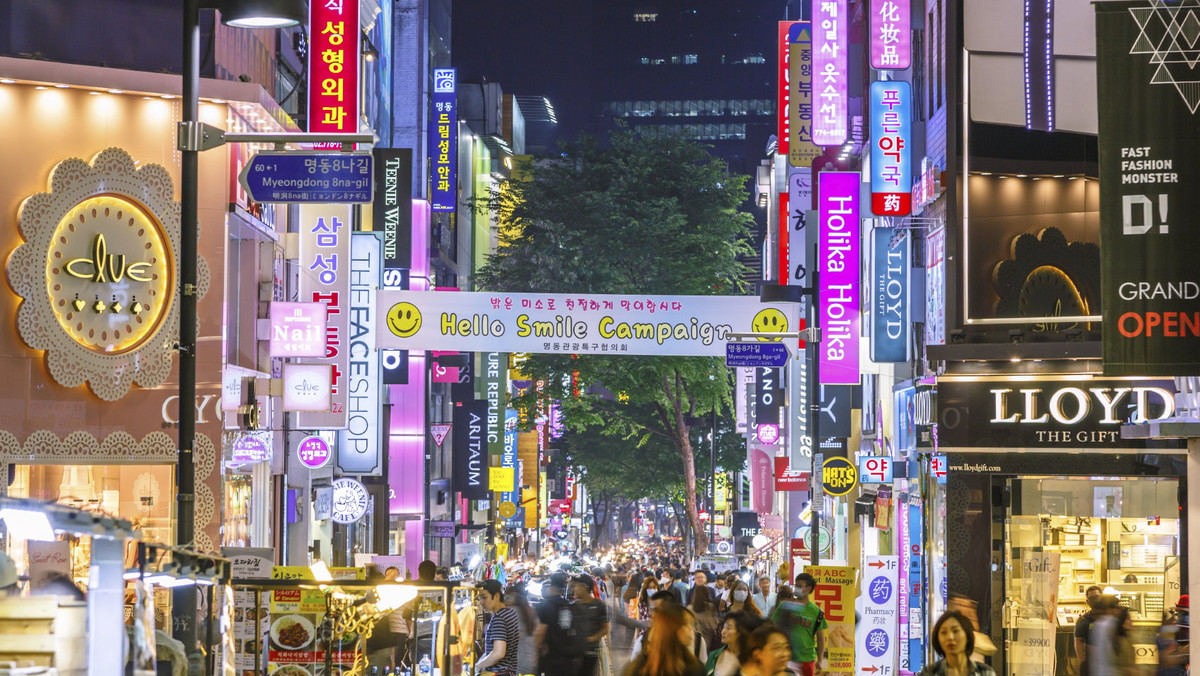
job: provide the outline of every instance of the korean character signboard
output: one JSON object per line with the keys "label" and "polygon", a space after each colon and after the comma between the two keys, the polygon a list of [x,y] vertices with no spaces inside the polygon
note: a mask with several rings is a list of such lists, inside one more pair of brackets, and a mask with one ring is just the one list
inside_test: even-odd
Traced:
{"label": "korean character signboard", "polygon": [[[784,152],[788,157],[790,166],[797,168],[811,168],[812,161],[821,153],[821,149],[813,143],[812,134],[813,106],[812,86],[813,76],[812,33],[810,22],[790,22],[787,38],[787,112],[789,118],[786,131],[790,137]],[[806,202],[800,209],[809,209],[810,205]]]}
{"label": "korean character signboard", "polygon": [[313,132],[338,133],[354,133],[358,131],[358,101],[360,37],[359,3],[352,0],[312,0],[310,7],[308,34],[309,38],[309,72],[308,131]]}
{"label": "korean character signboard", "polygon": [[911,154],[909,146],[911,141],[911,91],[909,83],[901,81],[872,82],[870,89],[871,187],[872,197],[872,213],[881,216],[908,216],[912,211],[911,173]]}
{"label": "korean character signboard", "polygon": [[819,146],[841,146],[849,135],[848,120],[848,63],[847,58],[849,18],[847,8],[847,0],[817,0],[813,5],[813,73],[812,88],[814,111],[812,134],[813,142]]}
{"label": "korean character signboard", "polygon": [[898,599],[900,592],[898,581],[898,556],[866,556],[864,560],[863,584],[865,588],[862,600],[864,605],[861,620],[863,625],[855,633],[857,645],[857,670],[882,676],[895,674],[898,642]]}
{"label": "korean character signboard", "polygon": [[351,226],[352,207],[345,205],[301,205],[299,221],[299,301],[325,304],[327,318],[325,352],[322,358],[302,360],[302,363],[328,364],[333,368],[329,408],[324,412],[310,411],[298,413],[297,427],[301,429],[342,429],[346,427],[347,377],[349,366],[349,345]]}
{"label": "korean character signboard", "polygon": [[891,484],[893,480],[893,460],[885,456],[868,456],[859,458],[858,462],[859,482],[863,484]]}
{"label": "korean character signboard", "polygon": [[456,69],[435,69],[433,79],[432,109],[430,116],[430,137],[428,147],[431,170],[430,200],[433,211],[454,211],[456,207],[456,188],[457,140]]}
{"label": "korean character signboard", "polygon": [[808,565],[803,570],[814,577],[816,584],[811,596],[823,611],[828,625],[826,645],[828,653],[827,668],[823,671],[829,673],[855,673],[855,630],[856,568],[851,566],[818,566]]}
{"label": "korean character signboard", "polygon": [[904,70],[911,66],[911,0],[882,0],[877,3],[872,3],[870,21],[870,49],[871,67],[880,70]]}
{"label": "korean character signboard", "polygon": [[820,384],[837,384],[856,385],[860,383],[859,367],[860,285],[860,239],[859,200],[860,174],[856,172],[820,172],[819,177],[818,204],[819,325],[822,331],[822,341],[820,345]]}

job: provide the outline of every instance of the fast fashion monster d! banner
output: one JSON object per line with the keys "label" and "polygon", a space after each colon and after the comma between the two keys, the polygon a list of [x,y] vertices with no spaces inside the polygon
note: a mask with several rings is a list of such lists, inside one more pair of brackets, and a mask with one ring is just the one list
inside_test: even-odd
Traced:
{"label": "fast fashion monster d! banner", "polygon": [[1196,134],[1200,104],[1200,70],[1194,70],[1197,55],[1193,29],[1200,20],[1200,0],[1184,0],[1177,2],[1096,3],[1096,16],[1099,133],[1100,215],[1104,372],[1109,375],[1183,376],[1200,374],[1200,362],[1194,357],[1200,350],[1200,273],[1195,263],[1195,252],[1200,250],[1200,233],[1196,216],[1200,211],[1200,193],[1194,188],[1200,178],[1200,135]]}
{"label": "fast fashion monster d! banner", "polygon": [[665,296],[474,293],[457,293],[384,290],[379,293],[378,312],[384,325],[378,332],[378,348],[424,350],[593,354],[704,356],[725,357],[725,342],[732,340],[731,333],[797,331],[796,304],[758,302],[758,298],[733,296]]}

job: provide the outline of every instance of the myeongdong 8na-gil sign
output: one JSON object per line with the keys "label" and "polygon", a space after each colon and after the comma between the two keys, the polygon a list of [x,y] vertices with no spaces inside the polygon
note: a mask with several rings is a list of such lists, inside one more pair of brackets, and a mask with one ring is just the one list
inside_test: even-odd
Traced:
{"label": "myeongdong 8na-gil sign", "polygon": [[745,296],[664,296],[642,295],[459,293],[384,290],[379,293],[378,312],[384,325],[378,332],[377,348],[425,350],[692,356],[723,357],[731,333],[777,333],[797,330],[798,318],[795,304],[758,302],[757,298]]}

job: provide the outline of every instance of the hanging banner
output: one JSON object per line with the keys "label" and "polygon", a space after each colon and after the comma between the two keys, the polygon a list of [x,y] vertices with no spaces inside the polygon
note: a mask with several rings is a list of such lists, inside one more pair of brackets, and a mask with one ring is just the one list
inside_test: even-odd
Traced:
{"label": "hanging banner", "polygon": [[359,75],[361,30],[358,3],[341,0],[327,0],[310,3],[308,35],[309,58],[308,99],[308,131],[327,133],[358,133]]}
{"label": "hanging banner", "polygon": [[374,148],[375,193],[372,212],[375,231],[383,233],[383,264],[386,269],[406,269],[411,267],[412,251],[412,172],[413,150],[408,148]]}
{"label": "hanging banner", "polygon": [[1100,248],[1102,276],[1101,304],[1104,371],[1106,375],[1200,376],[1200,361],[1194,358],[1200,349],[1200,277],[1193,254],[1200,249],[1200,229],[1193,226],[1194,215],[1200,212],[1200,135],[1196,135],[1200,94],[1196,84],[1194,38],[1197,6],[1193,3],[1133,2],[1096,3],[1097,91],[1098,96],[1100,200]]}
{"label": "hanging banner", "polygon": [[[789,141],[782,153],[787,155],[791,168],[811,168],[812,161],[821,154],[821,149],[813,143],[812,134],[813,108],[812,85],[812,34],[810,22],[790,22],[787,47],[788,51],[787,66],[789,74],[788,112],[789,120]],[[800,209],[810,209],[810,203],[806,202]]]}
{"label": "hanging banner", "polygon": [[855,667],[855,599],[857,595],[855,581],[856,568],[851,566],[804,566],[804,571],[812,575],[817,583],[811,595],[824,612],[828,626],[826,643],[828,655],[827,665],[823,673],[857,673]]}
{"label": "hanging banner", "polygon": [[859,363],[860,236],[859,205],[860,174],[856,172],[821,172],[819,176],[818,209],[819,318],[818,325],[823,333],[820,348],[819,380],[821,384],[837,384],[856,385],[860,384]]}
{"label": "hanging banner", "polygon": [[585,353],[644,355],[723,356],[729,332],[786,332],[798,325],[795,303],[763,303],[746,296],[679,296],[464,292],[456,293],[386,290],[379,294],[379,314],[388,329],[379,331],[378,347],[419,350],[484,351],[576,354]]}
{"label": "hanging banner", "polygon": [[774,450],[768,447],[752,443],[747,446],[747,462],[748,474],[751,484],[751,491],[750,509],[758,513],[769,513],[773,511],[774,505]]}
{"label": "hanging banner", "polygon": [[780,422],[780,411],[784,394],[784,386],[782,380],[783,369],[771,367],[756,367],[755,400],[755,424],[759,426],[769,424],[778,426]]}
{"label": "hanging banner", "polygon": [[849,47],[848,33],[849,17],[847,11],[847,0],[820,0],[812,5],[813,23],[813,97],[815,108],[812,132],[813,142],[819,146],[841,146],[849,136],[848,121],[848,72],[847,51]]}
{"label": "hanging banner", "polygon": [[[505,409],[507,405],[507,354],[498,352],[484,352],[479,354],[480,362],[479,372],[475,374],[476,396],[487,402],[487,438],[489,455],[497,458],[506,454],[505,429]],[[515,462],[515,441],[514,439],[513,456]],[[516,468],[514,464],[505,466]]]}
{"label": "hanging banner", "polygon": [[300,205],[299,210],[299,255],[298,296],[300,301],[320,303],[326,305],[327,323],[324,358],[300,360],[306,364],[323,364],[333,367],[329,406],[323,411],[307,411],[298,414],[296,428],[301,429],[345,429],[348,388],[346,378],[349,367],[348,343],[350,304],[350,273],[352,208],[348,205],[324,204],[320,205]]}
{"label": "hanging banner", "polygon": [[909,631],[907,648],[909,669],[915,673],[919,672],[923,669],[925,648],[924,607],[925,592],[923,580],[924,543],[922,502],[919,496],[914,494],[909,496],[907,507],[908,527],[907,567],[908,577],[908,609],[906,625]]}
{"label": "hanging banner", "polygon": [[907,216],[912,212],[911,133],[911,92],[909,83],[902,81],[877,81],[870,84],[869,98],[870,136],[871,140],[870,163],[872,202],[872,213],[879,216]]}
{"label": "hanging banner", "polygon": [[[811,211],[813,188],[811,168],[794,168],[789,170],[788,217],[789,230],[788,241],[788,268],[786,276],[781,276],[781,283],[803,286],[808,284],[808,268],[811,247],[807,237],[808,215]],[[807,315],[809,300],[805,296],[799,304],[801,315]]]}
{"label": "hanging banner", "polygon": [[856,630],[857,641],[856,652],[858,657],[856,674],[864,672],[883,674],[896,674],[898,625],[897,606],[899,594],[898,581],[898,556],[865,556],[863,580],[865,586],[861,618],[862,626]]}
{"label": "hanging banner", "polygon": [[454,432],[453,439],[453,489],[466,499],[485,500],[491,497],[488,486],[488,457],[486,451],[486,441],[485,424],[487,412],[487,401],[476,400],[454,406],[453,417]]}
{"label": "hanging banner", "polygon": [[890,228],[875,228],[872,232],[872,260],[870,310],[872,324],[870,338],[871,360],[877,363],[892,363],[907,362],[911,354],[912,324],[910,318],[910,264],[909,245],[910,239],[906,233]]}
{"label": "hanging banner", "polygon": [[383,266],[381,238],[375,232],[357,232],[351,237],[349,314],[347,394],[347,427],[338,433],[337,466],[342,473],[364,476],[379,476],[382,472],[381,366],[379,354],[374,349],[376,329],[376,294],[380,285]]}
{"label": "hanging banner", "polygon": [[880,70],[904,70],[911,66],[911,11],[910,0],[881,0],[872,4],[872,14],[869,21],[871,67]]}
{"label": "hanging banner", "polygon": [[[503,427],[503,451],[500,457],[500,467],[511,468],[515,471],[519,468],[518,445],[518,431],[519,415],[516,410],[506,409],[502,412],[504,416]],[[509,524],[520,527],[524,522],[524,507],[520,507],[521,499],[519,490],[521,482],[521,475],[517,473],[517,486],[511,491],[503,492],[500,497],[501,503],[510,503],[517,507],[514,513],[505,519]]]}
{"label": "hanging banner", "polygon": [[783,21],[778,23],[777,38],[777,84],[777,153],[781,156],[787,156],[789,150],[790,128],[790,98],[791,94],[789,61],[790,57],[789,44],[789,30],[796,22]]}
{"label": "hanging banner", "polygon": [[456,69],[444,69],[434,69],[430,134],[428,146],[431,173],[430,202],[433,211],[452,211],[456,210],[457,188],[457,174],[458,130],[456,92]]}

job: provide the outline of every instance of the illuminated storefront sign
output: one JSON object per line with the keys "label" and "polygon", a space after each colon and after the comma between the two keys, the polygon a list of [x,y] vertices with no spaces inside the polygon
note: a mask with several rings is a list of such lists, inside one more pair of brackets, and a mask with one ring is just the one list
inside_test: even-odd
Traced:
{"label": "illuminated storefront sign", "polygon": [[912,327],[910,316],[909,238],[907,233],[890,228],[876,228],[872,231],[873,265],[871,276],[870,312],[872,321],[870,338],[871,360],[877,363],[893,363],[904,362],[909,359]]}
{"label": "illuminated storefront sign", "polygon": [[[790,138],[786,151],[791,167],[810,168],[813,160],[821,154],[821,149],[813,143],[812,134],[813,108],[812,85],[813,64],[811,23],[807,22],[792,22],[788,38],[788,64],[789,80],[788,109]],[[810,208],[806,204],[803,209]]]}
{"label": "illuminated storefront sign", "polygon": [[264,461],[270,458],[271,452],[269,437],[259,434],[242,434],[237,437],[232,446],[232,459],[234,463],[252,463]]}
{"label": "illuminated storefront sign", "polygon": [[882,0],[872,5],[872,14],[870,18],[870,49],[871,67],[880,70],[890,69],[903,70],[910,67],[911,57],[911,9],[909,0]]}
{"label": "illuminated storefront sign", "polygon": [[912,197],[911,184],[911,92],[909,83],[901,81],[873,82],[870,87],[870,117],[872,213],[881,216],[904,216],[910,214]]}
{"label": "illuminated storefront sign", "polygon": [[777,151],[779,155],[785,156],[789,153],[790,124],[789,103],[791,92],[789,66],[790,53],[789,48],[789,30],[796,22],[778,22],[777,45],[778,50],[777,63],[778,78],[777,121]]}
{"label": "illuminated storefront sign", "polygon": [[823,172],[819,174],[818,246],[820,327],[822,331],[819,378],[821,384],[859,385],[859,330],[860,242],[859,199],[860,174],[856,172]]}
{"label": "illuminated storefront sign", "polygon": [[317,362],[332,367],[332,387],[329,407],[322,411],[307,409],[298,416],[298,427],[302,429],[341,429],[346,427],[347,390],[346,381],[349,365],[348,341],[350,306],[350,273],[351,207],[347,205],[302,205],[299,211],[299,297],[301,301],[325,304],[327,313],[327,327],[324,357]]}
{"label": "illuminated storefront sign", "polygon": [[[100,153],[91,164],[78,159],[66,160],[53,169],[53,191],[34,194],[23,203],[18,215],[24,242],[12,252],[6,268],[10,286],[23,300],[16,314],[16,328],[23,342],[32,349],[45,351],[49,375],[66,388],[87,383],[98,397],[112,401],[124,396],[132,384],[153,388],[163,382],[169,373],[178,326],[175,252],[179,235],[178,211],[167,171],[157,164],[138,167],[124,150],[111,148]],[[201,297],[207,289],[207,264],[200,259]]]}
{"label": "illuminated storefront sign", "polygon": [[325,411],[329,409],[331,385],[332,367],[326,364],[283,364],[283,407],[285,411],[298,411],[302,412]]}
{"label": "illuminated storefront sign", "polygon": [[858,463],[858,471],[860,484],[891,484],[893,480],[893,459],[883,456],[868,456],[859,458]]}
{"label": "illuminated storefront sign", "polygon": [[457,128],[456,69],[434,69],[429,147],[431,174],[430,201],[434,211],[454,211],[456,207],[457,187],[456,172],[458,145]]}
{"label": "illuminated storefront sign", "polygon": [[813,96],[815,107],[812,134],[814,143],[819,146],[841,146],[848,136],[848,69],[847,58],[849,17],[847,11],[847,0],[818,0],[813,5]]}
{"label": "illuminated storefront sign", "polygon": [[335,480],[332,485],[333,493],[332,520],[338,523],[346,524],[356,522],[366,514],[371,504],[371,497],[365,486],[360,482],[352,478],[344,477]]}
{"label": "illuminated storefront sign", "polygon": [[374,348],[376,331],[376,294],[381,281],[382,259],[382,242],[377,233],[360,233],[351,236],[350,276],[348,352],[346,428],[339,432],[338,467],[341,472],[359,475],[377,476],[382,472],[381,377],[380,357]]}
{"label": "illuminated storefront sign", "polygon": [[332,450],[327,442],[319,436],[309,436],[300,441],[297,447],[297,456],[302,465],[311,469],[319,469],[325,466],[332,459]]}
{"label": "illuminated storefront sign", "polygon": [[360,44],[361,35],[358,3],[351,0],[313,0],[310,9],[308,37],[310,50],[308,91],[309,95],[308,107],[309,113],[308,127],[310,132],[353,133],[358,131],[358,96]]}
{"label": "illuminated storefront sign", "polygon": [[269,347],[270,357],[324,357],[326,348],[326,306],[321,303],[303,303],[271,302],[270,307],[270,315],[271,329]]}

